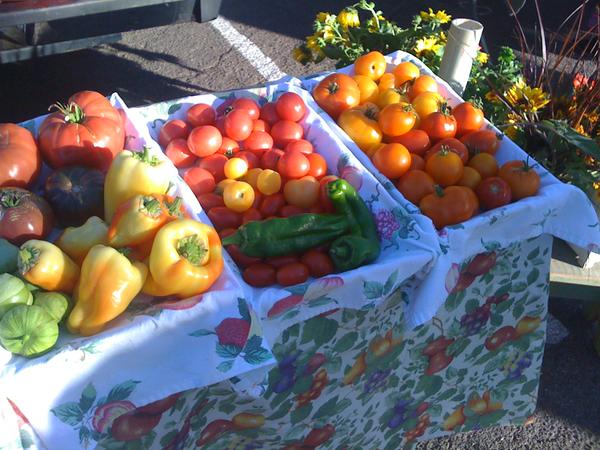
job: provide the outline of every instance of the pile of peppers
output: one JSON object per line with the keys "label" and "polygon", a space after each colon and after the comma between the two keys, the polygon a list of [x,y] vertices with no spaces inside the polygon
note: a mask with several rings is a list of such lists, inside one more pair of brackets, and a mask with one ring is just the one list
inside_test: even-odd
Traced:
{"label": "pile of peppers", "polygon": [[327,184],[328,193],[337,214],[303,214],[286,218],[274,218],[261,221],[248,222],[237,230],[237,232],[223,239],[223,245],[237,245],[241,252],[248,256],[264,258],[295,254],[299,254],[318,246],[330,244],[329,254],[337,271],[342,272],[354,269],[373,262],[379,256],[381,249],[375,221],[369,209],[352,185],[342,178]]}

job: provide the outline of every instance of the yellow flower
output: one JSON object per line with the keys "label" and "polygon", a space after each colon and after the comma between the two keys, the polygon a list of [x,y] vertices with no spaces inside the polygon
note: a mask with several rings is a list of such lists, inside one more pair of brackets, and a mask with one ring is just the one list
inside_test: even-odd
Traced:
{"label": "yellow flower", "polygon": [[443,31],[442,30],[439,34],[439,41],[444,44],[448,43],[447,42],[447,36],[445,32]]}
{"label": "yellow flower", "polygon": [[305,64],[311,61],[311,57],[310,52],[308,52],[306,48],[301,46],[302,47],[297,47],[293,49],[293,58],[297,61],[303,64]]}
{"label": "yellow flower", "polygon": [[517,129],[515,126],[511,125],[505,129],[504,134],[509,138],[514,141],[517,135]]}
{"label": "yellow flower", "polygon": [[345,8],[337,15],[337,20],[343,28],[356,27],[360,26],[360,21],[357,10],[353,8]]}
{"label": "yellow flower", "polygon": [[316,20],[320,22],[325,23],[329,17],[330,15],[330,13],[326,12],[319,12],[316,17]]}
{"label": "yellow flower", "polygon": [[326,42],[328,42],[332,40],[335,36],[333,29],[329,26],[325,26],[322,30],[316,33],[315,36],[323,38]]}
{"label": "yellow flower", "polygon": [[487,63],[489,59],[489,55],[487,53],[483,52],[478,52],[477,59],[477,61],[481,64],[485,64]]}
{"label": "yellow flower", "polygon": [[307,36],[306,41],[306,46],[309,50],[317,52],[321,50],[319,45],[318,44],[318,36],[314,35],[310,35],[312,36]]}
{"label": "yellow flower", "polygon": [[498,96],[493,92],[492,91],[488,91],[485,95],[486,100],[487,100],[491,102],[498,102],[499,100]]}
{"label": "yellow flower", "polygon": [[522,77],[518,82],[513,85],[504,95],[511,104],[511,105],[519,109],[524,112],[535,112],[547,105],[550,101],[549,95],[539,88],[533,88],[527,85]]}
{"label": "yellow flower", "polygon": [[447,23],[451,20],[451,16],[446,13],[445,10],[442,10],[434,12],[432,8],[429,8],[429,12],[421,11],[420,16],[422,20],[426,22],[433,21],[443,24]]}
{"label": "yellow flower", "polygon": [[417,56],[421,56],[424,52],[438,52],[436,51],[442,47],[438,42],[438,39],[435,37],[429,37],[427,38],[422,38],[417,41],[415,46],[413,49]]}
{"label": "yellow flower", "polygon": [[377,20],[373,17],[369,18],[366,23],[368,31],[373,32],[377,32],[379,31],[378,26],[378,21],[381,26],[381,23],[386,21],[385,17],[381,15],[377,15]]}

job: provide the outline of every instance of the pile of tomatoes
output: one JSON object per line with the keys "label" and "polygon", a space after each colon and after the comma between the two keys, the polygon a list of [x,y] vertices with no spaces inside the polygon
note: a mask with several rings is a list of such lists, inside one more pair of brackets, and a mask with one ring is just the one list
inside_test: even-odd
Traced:
{"label": "pile of tomatoes", "polygon": [[374,51],[360,57],[355,61],[353,77],[337,72],[321,80],[312,93],[318,104],[327,112],[370,159],[379,171],[394,182],[401,193],[431,219],[437,228],[459,223],[469,219],[481,209],[486,210],[495,208],[537,193],[540,182],[539,176],[526,161],[509,161],[500,168],[495,157],[502,136],[485,127],[483,111],[467,101],[451,109],[440,93],[435,77],[421,74],[419,68],[411,62],[401,62],[388,73],[385,58],[381,53]]}
{"label": "pile of tomatoes", "polygon": [[[303,99],[292,91],[280,95],[277,100],[260,106],[250,98],[240,98],[228,100],[216,108],[204,103],[194,104],[187,112],[185,121],[177,119],[166,122],[159,133],[159,142],[168,157],[179,169],[222,238],[228,236],[244,223],[275,217],[288,217],[299,214],[334,212],[326,191],[326,185],[338,177],[327,174],[327,162],[304,137],[304,129],[299,122],[305,117],[307,109]],[[310,276],[320,277],[333,272],[334,266],[325,248],[311,250],[302,255],[291,255],[263,260],[244,255],[234,244],[226,247],[233,260],[243,269],[243,278],[251,286],[262,287],[277,284],[288,286],[306,281]]]}

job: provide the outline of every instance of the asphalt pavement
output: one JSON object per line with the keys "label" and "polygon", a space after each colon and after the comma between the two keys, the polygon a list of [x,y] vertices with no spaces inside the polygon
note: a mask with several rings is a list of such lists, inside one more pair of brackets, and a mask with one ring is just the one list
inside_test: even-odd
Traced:
{"label": "asphalt pavement", "polygon": [[[332,62],[326,60],[318,65],[303,66],[292,59],[291,52],[311,30],[312,20],[318,11],[336,12],[350,2],[328,0],[317,2],[285,0],[261,0],[223,1],[220,20],[215,23],[188,23],[125,33],[120,43],[21,63],[0,66],[0,122],[19,122],[45,113],[49,105],[57,101],[64,101],[73,93],[87,88],[107,94],[118,92],[130,107],[205,92],[214,92],[265,83],[266,68],[297,76],[334,68]],[[600,449],[600,359],[593,351],[586,324],[577,302],[554,298],[550,300],[550,311],[568,331],[567,336],[546,345],[537,410],[528,426],[500,427],[456,435],[419,444],[417,449],[578,450]],[[500,45],[508,43],[517,44],[512,32],[512,24],[502,0],[444,2],[435,0],[423,1],[385,0],[377,3],[387,18],[406,25],[414,13],[428,7],[444,9],[456,16],[477,17],[485,26],[485,43],[492,52]],[[540,2],[547,10],[550,25],[556,24],[572,5],[564,0],[545,0]],[[534,27],[531,13],[527,18],[527,25]]]}

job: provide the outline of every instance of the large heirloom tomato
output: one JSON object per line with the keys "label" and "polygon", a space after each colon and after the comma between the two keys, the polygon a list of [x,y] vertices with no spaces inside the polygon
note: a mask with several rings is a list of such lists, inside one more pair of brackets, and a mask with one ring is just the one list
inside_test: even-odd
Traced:
{"label": "large heirloom tomato", "polygon": [[467,187],[459,186],[451,186],[444,189],[437,187],[435,192],[424,197],[419,204],[421,211],[432,220],[434,224],[438,229],[465,221],[471,218],[475,213],[479,207],[479,201],[473,190]]}
{"label": "large heirloom tomato", "polygon": [[43,198],[35,194],[24,189],[10,187],[8,188],[0,188],[0,238],[4,238],[16,245],[20,245],[30,239],[43,239],[49,234],[54,224],[54,215],[50,206]]}
{"label": "large heirloom tomato", "polygon": [[5,124],[0,124],[0,187],[13,186],[26,188],[36,178],[39,173],[41,162],[39,152],[35,140],[30,132],[24,128],[14,124],[7,123]]}
{"label": "large heirloom tomato", "polygon": [[341,73],[334,73],[321,80],[312,93],[318,105],[326,111],[331,116],[335,119],[345,110],[358,105],[360,101],[360,90],[355,80],[349,76]]}
{"label": "large heirloom tomato", "polygon": [[47,116],[40,126],[38,140],[40,150],[44,159],[51,167],[56,168],[73,165],[82,165],[107,171],[115,155],[123,150],[125,134],[120,115],[117,109],[113,107],[107,99],[98,92],[90,91],[82,91],[73,95],[65,105],[56,104],[58,111]]}
{"label": "large heirloom tomato", "polygon": [[339,125],[357,145],[361,150],[370,155],[375,147],[382,142],[382,132],[377,120],[377,107],[373,104],[367,103],[358,107],[352,108],[345,111],[340,115],[338,122]]}

